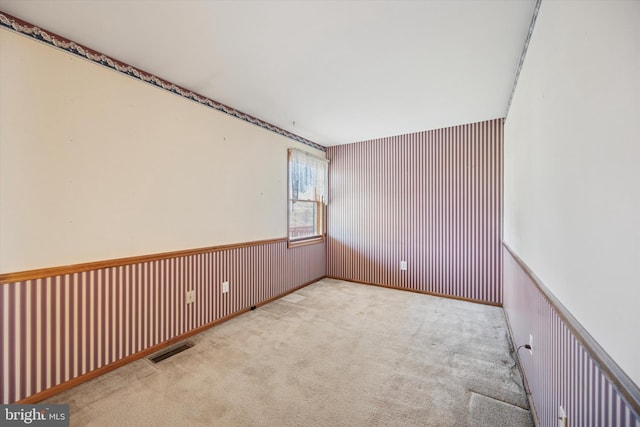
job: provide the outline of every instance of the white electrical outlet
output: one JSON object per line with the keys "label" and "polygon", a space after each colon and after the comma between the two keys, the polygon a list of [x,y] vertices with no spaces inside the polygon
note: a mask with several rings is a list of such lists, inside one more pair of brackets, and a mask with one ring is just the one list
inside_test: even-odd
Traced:
{"label": "white electrical outlet", "polygon": [[529,344],[530,348],[527,350],[531,353],[529,354],[532,354],[533,346],[533,337],[531,333],[529,336]]}
{"label": "white electrical outlet", "polygon": [[405,271],[407,270],[407,261],[400,261],[400,270]]}
{"label": "white electrical outlet", "polygon": [[185,300],[186,298],[186,304],[190,304],[195,302],[195,290],[188,290],[190,291],[186,291],[186,295]]}
{"label": "white electrical outlet", "polygon": [[563,407],[559,405],[558,416],[558,427],[567,427],[568,425],[568,421],[566,413]]}
{"label": "white electrical outlet", "polygon": [[225,293],[229,292],[229,283],[228,281],[224,281],[222,284],[222,293]]}

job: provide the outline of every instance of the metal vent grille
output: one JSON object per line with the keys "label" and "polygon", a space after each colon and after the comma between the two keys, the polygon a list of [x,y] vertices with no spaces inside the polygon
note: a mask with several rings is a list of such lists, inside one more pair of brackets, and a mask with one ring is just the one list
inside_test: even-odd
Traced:
{"label": "metal vent grille", "polygon": [[148,359],[154,363],[157,363],[184,351],[194,346],[189,342],[184,342],[160,352],[153,355]]}

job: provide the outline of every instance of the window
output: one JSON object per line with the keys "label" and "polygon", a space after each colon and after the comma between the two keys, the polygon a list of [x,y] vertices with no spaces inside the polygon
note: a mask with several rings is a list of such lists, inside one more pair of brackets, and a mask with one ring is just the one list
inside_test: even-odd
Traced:
{"label": "window", "polygon": [[307,243],[324,238],[325,230],[325,216],[327,200],[328,178],[328,161],[299,150],[289,149],[288,172],[288,238],[291,243]]}

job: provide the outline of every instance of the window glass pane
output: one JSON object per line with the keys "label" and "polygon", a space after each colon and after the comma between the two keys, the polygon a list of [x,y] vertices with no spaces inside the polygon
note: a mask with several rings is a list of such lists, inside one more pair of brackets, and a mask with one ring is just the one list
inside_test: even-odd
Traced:
{"label": "window glass pane", "polygon": [[316,218],[316,209],[317,203],[315,202],[298,201],[296,202],[290,201],[289,232],[289,239],[296,239],[314,236],[320,234],[316,228],[317,221]]}
{"label": "window glass pane", "polygon": [[327,200],[328,172],[327,174],[328,164],[327,160],[316,157],[302,151],[291,149],[289,152],[289,198],[294,200],[301,199],[305,199],[321,201],[326,204]]}
{"label": "window glass pane", "polygon": [[288,166],[289,222],[289,239],[296,240],[323,236],[324,232],[324,208],[327,202],[328,174],[328,161],[300,150],[290,149]]}
{"label": "window glass pane", "polygon": [[291,161],[290,166],[291,198],[294,200],[302,199],[303,200],[316,200],[316,170],[310,166],[295,161]]}

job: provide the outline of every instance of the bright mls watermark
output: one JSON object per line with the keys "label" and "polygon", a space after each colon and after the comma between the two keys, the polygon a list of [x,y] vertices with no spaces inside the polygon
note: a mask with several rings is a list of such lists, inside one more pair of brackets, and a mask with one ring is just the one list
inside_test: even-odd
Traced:
{"label": "bright mls watermark", "polygon": [[65,404],[23,404],[8,404],[4,405],[0,405],[0,426],[23,426],[25,425],[47,427],[69,427],[69,405]]}

